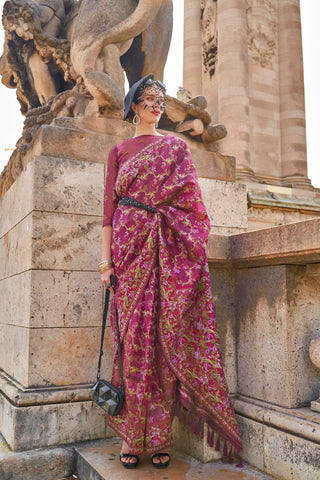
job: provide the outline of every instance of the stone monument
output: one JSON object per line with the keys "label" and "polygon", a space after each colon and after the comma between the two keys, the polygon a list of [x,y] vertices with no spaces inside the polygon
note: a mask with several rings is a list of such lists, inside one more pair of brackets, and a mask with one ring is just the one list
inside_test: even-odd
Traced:
{"label": "stone monument", "polygon": [[[40,3],[24,0],[5,2],[3,21],[6,32],[4,52],[1,58],[1,70],[3,81],[8,87],[15,88],[26,117],[23,133],[7,166],[1,175],[0,278],[0,424],[1,434],[14,452],[99,438],[112,434],[107,428],[105,415],[91,405],[88,394],[95,377],[101,325],[103,291],[96,268],[100,254],[104,185],[107,155],[111,147],[132,135],[133,126],[122,120],[124,92],[124,70],[131,85],[142,75],[153,73],[161,80],[170,39],[172,23],[172,4],[170,0],[113,1],[101,0],[98,9],[93,9],[91,0],[83,0],[80,5],[72,2]],[[186,101],[169,96],[165,115],[159,127],[184,137],[189,145],[195,162],[212,224],[212,232],[223,234],[243,232],[247,229],[246,186],[235,183],[235,161],[233,157],[220,154],[215,142],[226,135],[225,126],[213,124],[204,96],[198,95]],[[206,448],[204,440],[196,443],[190,438],[188,449],[196,450],[200,459],[216,457],[217,453]],[[104,375],[109,376],[112,347],[108,325],[103,369]],[[232,392],[236,391],[234,356],[225,359]],[[176,425],[177,444],[181,436],[181,428]],[[54,30],[48,29],[51,21],[56,25]],[[161,29],[161,43],[158,34]]]}
{"label": "stone monument", "polygon": [[[192,152],[213,229],[207,247],[225,371],[241,429],[245,461],[282,480],[314,480],[319,475],[320,413],[311,409],[319,395],[319,372],[309,358],[309,344],[319,337],[320,288],[318,283],[320,258],[319,219],[318,196],[307,177],[299,7],[299,0],[185,0],[185,45],[184,88],[177,98],[169,97],[167,111],[160,128],[184,137]],[[108,32],[97,21],[95,38],[83,18],[90,12],[90,0],[40,3],[23,0],[6,1],[4,20],[6,39],[0,64],[3,83],[16,90],[26,118],[23,133],[0,181],[0,431],[13,452],[62,445],[109,436],[105,416],[87,400],[89,389],[95,378],[103,300],[103,293],[96,267],[100,254],[103,192],[108,149],[133,133],[131,125],[121,120],[120,102],[124,94],[122,66],[131,84],[142,75],[153,72],[161,80],[172,24],[172,5],[170,0],[99,1],[99,5],[108,6]],[[218,454],[175,424],[176,445],[205,462]],[[107,332],[103,372],[110,375],[111,341]],[[15,455],[0,461],[0,473],[9,471],[14,462]],[[158,44],[156,32],[166,29],[164,44]],[[67,447],[58,447],[64,459],[72,457]],[[23,479],[44,480],[42,472]],[[58,475],[53,468],[46,478],[56,480]],[[51,81],[42,85],[40,71]]]}

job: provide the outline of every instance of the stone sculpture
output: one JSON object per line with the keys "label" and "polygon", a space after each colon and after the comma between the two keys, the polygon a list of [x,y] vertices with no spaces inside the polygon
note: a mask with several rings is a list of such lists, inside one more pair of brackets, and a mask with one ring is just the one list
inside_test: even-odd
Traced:
{"label": "stone sculpture", "polygon": [[[22,112],[26,117],[22,136],[17,143],[17,147],[0,178],[0,197],[10,186],[22,170],[24,163],[23,158],[41,125],[52,123],[56,117],[103,117],[121,119],[123,115],[125,72],[130,85],[145,75],[152,72],[156,78],[162,80],[171,38],[173,9],[171,0],[74,0],[7,0],[4,5],[3,20],[5,31],[4,51],[0,60],[0,73],[4,84],[10,88],[16,88]],[[197,97],[186,102],[168,96],[166,113],[161,120],[160,128],[177,131],[189,135],[198,142],[213,142],[226,136],[225,127],[211,125],[211,117],[206,110],[207,103],[204,97]]]}

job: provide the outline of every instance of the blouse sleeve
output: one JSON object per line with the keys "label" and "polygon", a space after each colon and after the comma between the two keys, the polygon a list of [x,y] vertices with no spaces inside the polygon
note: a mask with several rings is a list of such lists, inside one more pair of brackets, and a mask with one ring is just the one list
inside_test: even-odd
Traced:
{"label": "blouse sleeve", "polygon": [[108,160],[107,172],[106,179],[104,201],[104,211],[103,226],[112,226],[112,221],[113,215],[118,203],[118,198],[115,190],[115,186],[118,170],[117,152],[117,148],[115,147],[110,150]]}

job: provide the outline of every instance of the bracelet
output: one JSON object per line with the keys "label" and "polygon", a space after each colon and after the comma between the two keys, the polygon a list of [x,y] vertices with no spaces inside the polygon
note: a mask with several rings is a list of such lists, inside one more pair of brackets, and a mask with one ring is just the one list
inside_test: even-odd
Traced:
{"label": "bracelet", "polygon": [[112,264],[112,260],[102,259],[99,263],[98,265],[100,265],[104,263],[108,263]]}
{"label": "bracelet", "polygon": [[112,260],[103,260],[99,262],[98,267],[98,271],[101,273],[113,267],[113,265]]}

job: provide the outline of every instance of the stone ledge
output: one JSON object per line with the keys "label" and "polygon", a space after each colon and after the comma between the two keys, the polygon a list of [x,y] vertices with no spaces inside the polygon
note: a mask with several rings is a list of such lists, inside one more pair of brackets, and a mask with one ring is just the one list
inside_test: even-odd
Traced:
{"label": "stone ledge", "polygon": [[320,218],[312,219],[260,230],[236,234],[228,236],[220,235],[210,235],[208,240],[207,251],[209,263],[216,267],[244,268],[285,264],[291,264],[295,265],[304,264],[315,264],[320,263],[320,239],[319,235],[320,227]]}
{"label": "stone ledge", "polygon": [[239,397],[234,403],[243,443],[243,460],[262,470],[278,479],[314,480],[319,478],[320,465],[319,448],[319,434],[320,416],[307,409],[286,409],[254,400],[247,397]]}
{"label": "stone ledge", "polygon": [[33,480],[53,480],[71,475],[75,472],[76,457],[74,448],[65,446],[24,452],[9,455],[0,460],[0,476],[1,480]]}
{"label": "stone ledge", "polygon": [[75,385],[67,387],[51,387],[33,388],[27,389],[10,378],[4,372],[0,372],[0,393],[2,392],[10,402],[10,403],[16,407],[23,407],[39,405],[46,405],[64,403],[89,401],[89,391],[92,385],[90,384]]}
{"label": "stone ledge", "polygon": [[320,215],[320,196],[318,191],[314,190],[306,190],[282,187],[272,185],[252,184],[248,184],[248,197],[249,207],[260,208],[267,208],[285,210],[298,210],[301,212],[312,212],[316,215]]}
{"label": "stone ledge", "polygon": [[302,408],[288,409],[250,398],[241,396],[238,396],[233,402],[236,413],[247,418],[257,421],[265,425],[268,425],[283,430],[292,434],[320,444],[320,414],[314,412],[307,408]]}
{"label": "stone ledge", "polygon": [[320,218],[313,219],[254,231],[231,236],[231,256],[233,265],[238,268],[269,265],[284,264],[299,264],[316,263],[320,261],[320,240],[319,236],[320,226]]}

